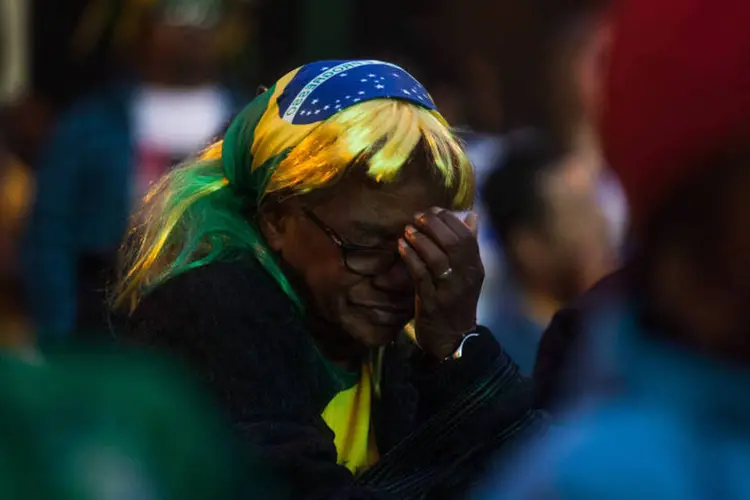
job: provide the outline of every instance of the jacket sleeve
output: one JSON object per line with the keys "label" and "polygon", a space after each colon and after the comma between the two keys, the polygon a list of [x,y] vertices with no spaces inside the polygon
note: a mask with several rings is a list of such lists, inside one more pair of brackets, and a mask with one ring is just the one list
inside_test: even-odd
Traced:
{"label": "jacket sleeve", "polygon": [[21,261],[23,286],[31,316],[37,330],[44,335],[60,336],[70,333],[74,327],[76,306],[75,202],[85,140],[79,115],[75,114],[63,118],[42,151],[36,169],[36,194],[23,243]]}
{"label": "jacket sleeve", "polygon": [[139,306],[121,337],[142,346],[154,347],[182,359],[191,371],[203,380],[233,421],[236,433],[251,450],[257,451],[259,461],[275,470],[277,482],[288,490],[290,499],[359,499],[390,498],[374,489],[355,486],[353,474],[337,464],[333,435],[320,416],[320,393],[325,390],[326,380],[315,350],[304,344],[311,341],[301,328],[290,301],[266,278],[250,279],[236,265],[218,263],[190,271],[174,278],[156,289]]}
{"label": "jacket sleeve", "polygon": [[531,381],[521,376],[516,365],[486,328],[478,327],[479,336],[465,343],[462,358],[435,365],[422,353],[415,354],[414,382],[419,395],[419,417],[422,429],[427,429],[423,437],[424,446],[435,448],[427,452],[437,456],[446,456],[457,464],[452,475],[459,490],[466,488],[480,480],[498,453],[508,455],[515,452],[526,437],[542,430],[547,422],[542,414],[533,410],[533,389]]}

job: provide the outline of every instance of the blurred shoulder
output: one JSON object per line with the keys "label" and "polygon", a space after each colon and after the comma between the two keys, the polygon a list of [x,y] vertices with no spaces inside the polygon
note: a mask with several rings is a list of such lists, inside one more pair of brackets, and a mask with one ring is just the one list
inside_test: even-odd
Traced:
{"label": "blurred shoulder", "polygon": [[[534,371],[534,377],[536,385],[536,405],[555,412],[572,397],[576,396],[578,379],[581,375],[581,362],[588,369],[589,358],[581,358],[588,348],[588,343],[592,340],[587,333],[587,325],[591,318],[609,306],[627,301],[630,288],[629,269],[621,269],[598,282],[593,288],[576,299],[557,313],[543,333],[539,344]],[[606,332],[597,332],[597,342],[606,342],[609,336]]]}
{"label": "blurred shoulder", "polygon": [[[175,498],[193,498],[190,493],[197,493],[196,498],[226,498],[235,480],[235,453],[225,421],[216,411],[212,400],[203,393],[185,371],[175,364],[151,355],[104,349],[86,350],[65,349],[45,352],[43,357],[31,360],[0,358],[0,399],[15,410],[2,417],[3,427],[11,430],[12,437],[5,440],[2,454],[8,453],[9,466],[34,466],[39,481],[50,486],[57,484],[56,477],[62,469],[66,471],[66,482],[83,481],[92,489],[97,479],[89,473],[104,459],[107,472],[128,471],[127,463],[138,463],[145,467],[136,474],[126,476],[130,482],[145,480],[144,486],[158,483],[161,492]],[[28,457],[42,457],[49,453],[49,442],[55,442],[56,459],[28,463]]]}
{"label": "blurred shoulder", "polygon": [[562,499],[584,499],[683,498],[683,485],[677,478],[682,477],[688,465],[684,462],[692,447],[680,423],[669,413],[656,408],[642,407],[627,401],[621,401],[590,412],[571,414],[532,447],[527,455],[502,476],[490,491],[508,493],[503,498],[528,499],[552,496]]}

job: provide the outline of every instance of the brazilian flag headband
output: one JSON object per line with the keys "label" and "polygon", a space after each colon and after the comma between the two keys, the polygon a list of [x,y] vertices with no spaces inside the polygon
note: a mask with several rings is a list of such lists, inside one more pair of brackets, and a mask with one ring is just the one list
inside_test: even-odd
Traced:
{"label": "brazilian flag headband", "polygon": [[344,109],[365,101],[377,99],[397,99],[404,100],[431,110],[436,110],[436,106],[423,86],[410,74],[395,64],[374,60],[350,60],[346,61],[321,61],[305,65],[287,74],[265,92],[258,96],[235,117],[226,132],[222,148],[222,167],[232,189],[244,198],[253,201],[256,210],[262,199],[268,181],[279,164],[291,150],[321,123]]}

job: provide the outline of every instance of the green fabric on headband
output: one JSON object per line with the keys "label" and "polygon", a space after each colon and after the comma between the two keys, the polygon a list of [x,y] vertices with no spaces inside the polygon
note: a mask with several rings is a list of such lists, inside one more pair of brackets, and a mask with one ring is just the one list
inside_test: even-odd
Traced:
{"label": "green fabric on headband", "polygon": [[287,150],[275,156],[256,168],[252,170],[253,159],[252,150],[256,128],[267,109],[275,89],[275,85],[251,101],[233,120],[225,134],[222,149],[222,167],[232,189],[245,200],[253,203],[250,208],[257,210],[262,200],[266,185],[278,164],[286,156]]}
{"label": "green fabric on headband", "polygon": [[[254,141],[256,128],[267,109],[275,90],[275,85],[254,99],[233,119],[224,136],[222,148],[221,162],[225,177],[229,182],[229,187],[234,194],[233,199],[238,199],[253,216],[257,215],[268,181],[278,165],[288,153],[289,149],[285,150],[271,158],[253,170],[253,159],[252,148]],[[304,313],[304,305],[284,274],[275,256],[262,237],[255,220],[245,220],[243,215],[235,214],[244,220],[230,227],[224,227],[221,234],[232,234],[236,244],[252,253],[258,262],[275,280],[301,313]],[[220,218],[226,225],[226,217]]]}

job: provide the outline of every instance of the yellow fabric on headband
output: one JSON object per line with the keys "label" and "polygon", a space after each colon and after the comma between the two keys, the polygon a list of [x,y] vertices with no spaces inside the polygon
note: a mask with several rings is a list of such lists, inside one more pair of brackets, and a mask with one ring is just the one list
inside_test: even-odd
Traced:
{"label": "yellow fabric on headband", "polygon": [[[375,181],[392,181],[422,141],[446,188],[455,190],[453,204],[462,208],[472,203],[473,175],[463,175],[471,168],[461,146],[421,85],[402,69],[394,65],[370,60],[340,63],[318,62],[295,69],[277,81],[272,88],[254,99],[234,120],[226,132],[222,148],[222,163],[230,185],[257,209],[268,193],[290,190],[300,194],[324,187],[342,175],[355,158],[364,154],[368,156],[367,172]],[[347,77],[347,72],[358,70],[363,74],[332,82],[332,77]],[[319,68],[323,63],[335,66]],[[326,91],[324,84],[334,83]]]}
{"label": "yellow fabric on headband", "polygon": [[297,68],[277,81],[267,109],[261,118],[256,128],[251,149],[253,157],[251,169],[253,170],[284,150],[296,146],[307,135],[321,123],[317,122],[307,125],[295,125],[284,120],[281,116],[277,100],[301,68]]}

